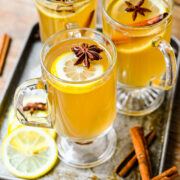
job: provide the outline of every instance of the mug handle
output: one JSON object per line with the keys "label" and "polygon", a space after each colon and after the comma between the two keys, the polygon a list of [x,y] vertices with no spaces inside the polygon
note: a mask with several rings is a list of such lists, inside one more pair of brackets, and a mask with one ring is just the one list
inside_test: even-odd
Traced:
{"label": "mug handle", "polygon": [[[41,127],[48,128],[53,128],[52,124],[49,117],[48,113],[50,109],[48,106],[47,89],[46,83],[40,78],[37,78],[29,80],[26,81],[18,87],[15,93],[14,99],[14,103],[15,113],[17,118],[21,124],[29,126]],[[38,106],[37,103],[42,104],[47,113],[47,115],[42,117],[33,116],[33,122],[32,120],[32,116],[30,115],[25,115],[25,109],[24,111],[25,106],[30,108],[31,107],[34,105],[36,110],[37,107],[38,110]],[[43,103],[38,102],[32,103],[33,102],[29,102],[27,106],[27,104],[24,104],[24,100],[28,97],[28,98],[35,97],[37,101],[37,98],[39,98],[44,101],[43,102]],[[43,123],[42,121],[43,118]],[[35,104],[36,103],[36,106],[35,105]]]}
{"label": "mug handle", "polygon": [[[50,119],[49,115],[43,118],[46,122],[42,122],[42,118],[43,117],[34,117],[33,115],[33,120],[32,122],[32,117],[30,116],[25,115],[24,110],[24,103],[23,105],[26,95],[28,94],[29,97],[34,96],[38,97],[39,95],[46,103],[46,109],[48,113],[46,114],[49,114],[50,108],[51,107],[48,107],[47,88],[46,83],[40,78],[37,78],[29,80],[26,81],[18,87],[15,93],[14,100],[15,113],[17,118],[21,124],[29,126],[41,127],[48,128],[53,128],[52,123]],[[78,24],[74,23],[69,23],[67,24],[66,25],[66,29],[74,29],[79,27]],[[69,33],[69,37],[81,37],[81,33],[77,30],[78,31],[71,32]],[[37,92],[40,91],[40,93]]]}
{"label": "mug handle", "polygon": [[174,86],[176,79],[176,59],[174,54],[173,49],[170,44],[166,41],[162,39],[159,37],[153,41],[152,45],[160,50],[164,57],[166,66],[166,70],[164,74],[161,76],[153,78],[150,82],[150,86],[152,86],[156,88],[164,90],[168,90],[172,88]]}

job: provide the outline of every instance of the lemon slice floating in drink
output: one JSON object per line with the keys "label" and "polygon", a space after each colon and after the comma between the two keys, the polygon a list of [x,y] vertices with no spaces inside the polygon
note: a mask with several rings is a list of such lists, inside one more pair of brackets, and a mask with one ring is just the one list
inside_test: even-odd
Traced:
{"label": "lemon slice floating in drink", "polygon": [[[143,2],[142,8],[147,8],[152,12],[145,12],[143,17],[139,12],[136,17],[135,22],[132,17],[132,12],[126,12],[125,8],[128,8],[127,3],[126,5],[125,0],[121,0],[115,1],[114,0],[109,3],[107,10],[107,12],[110,16],[113,19],[121,24],[136,27],[141,23],[138,22],[142,22],[141,25],[142,25],[144,21],[144,26],[148,25],[145,22],[162,14],[168,11],[165,5],[159,0],[155,1],[151,0],[147,0]],[[131,30],[126,30],[122,28],[122,29],[113,33],[111,38],[114,42],[116,44],[117,50],[118,51],[122,53],[126,53],[129,54],[134,53],[138,53],[143,50],[152,46],[152,36],[150,35],[154,34],[154,38],[156,38],[157,33],[159,37],[160,36],[159,31],[161,31],[160,28],[151,28],[151,30],[147,29],[135,31]],[[134,0],[129,2],[136,6],[139,2],[139,0]]]}
{"label": "lemon slice floating in drink", "polygon": [[50,8],[44,7],[41,5],[39,5],[35,0],[35,3],[38,9],[41,13],[42,14],[41,16],[43,15],[50,18],[60,19],[60,18],[64,19],[62,18],[67,18],[75,16],[80,13],[81,13],[85,12],[83,10],[89,5],[89,1],[88,0],[84,0],[84,1],[81,2],[81,1],[77,4],[75,4],[67,6],[60,6],[60,5],[53,9],[53,7]]}
{"label": "lemon slice floating in drink", "polygon": [[58,151],[57,150],[56,144],[53,138],[47,133],[43,130],[39,128],[25,127],[21,127],[11,132],[4,140],[2,144],[2,157],[5,165],[10,172],[16,176],[21,178],[34,179],[35,179],[47,173],[55,164],[57,160]]}
{"label": "lemon slice floating in drink", "polygon": [[139,22],[144,21],[148,19],[150,19],[164,13],[165,12],[167,12],[165,5],[163,4],[161,0],[155,0],[157,1],[151,0],[146,0],[142,6],[143,7],[147,8],[151,10],[151,12],[145,12],[145,16],[138,14],[136,19],[134,22],[132,18],[132,14],[131,12],[127,12],[124,10],[128,7],[127,6],[125,2],[125,1],[129,1],[130,2],[134,5],[138,4],[139,2],[139,0],[135,0],[131,1],[127,0],[121,0],[115,1],[113,0],[113,1],[109,3],[109,5],[107,9],[108,14],[116,21],[122,24],[127,25],[133,24],[135,22]]}
{"label": "lemon slice floating in drink", "polygon": [[53,63],[51,69],[51,73],[57,77],[63,79],[63,80],[76,81],[81,81],[90,80],[95,78],[99,76],[104,73],[103,65],[99,64],[93,64],[91,61],[91,65],[89,69],[86,67],[82,65],[74,65],[77,60],[77,59],[76,55],[72,52],[66,52],[59,56]]}

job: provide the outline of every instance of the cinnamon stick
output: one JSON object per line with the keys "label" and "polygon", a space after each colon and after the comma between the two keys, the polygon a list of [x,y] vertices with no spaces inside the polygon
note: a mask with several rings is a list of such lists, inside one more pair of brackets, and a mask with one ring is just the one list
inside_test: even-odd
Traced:
{"label": "cinnamon stick", "polygon": [[2,71],[5,59],[9,45],[10,41],[10,36],[6,34],[3,34],[0,38],[0,73],[1,75]]}
{"label": "cinnamon stick", "polygon": [[[137,158],[135,152],[135,151],[133,148],[128,154],[120,163],[116,168],[115,171],[120,177],[125,177],[131,169],[135,164],[137,162]],[[155,135],[155,131],[152,131],[146,135],[147,145],[149,146],[155,137],[156,133]]]}
{"label": "cinnamon stick", "polygon": [[87,21],[85,25],[85,27],[89,27],[90,28],[93,18],[95,14],[95,10],[93,10],[90,14],[90,16],[89,16]]}
{"label": "cinnamon stick", "polygon": [[176,168],[175,166],[165,171],[161,174],[151,179],[152,180],[172,180],[176,177],[178,176],[178,172],[177,167]]}
{"label": "cinnamon stick", "polygon": [[135,150],[136,155],[138,160],[140,172],[142,179],[143,180],[150,180],[152,175],[152,169],[150,159],[148,148],[147,142],[144,135],[144,131],[142,127],[134,127],[130,129],[130,132],[132,140]]}
{"label": "cinnamon stick", "polygon": [[141,22],[137,22],[129,25],[131,26],[138,27],[149,26],[157,23],[161,21],[168,16],[168,13],[164,13],[159,15],[155,17],[154,17],[151,19],[146,20]]}

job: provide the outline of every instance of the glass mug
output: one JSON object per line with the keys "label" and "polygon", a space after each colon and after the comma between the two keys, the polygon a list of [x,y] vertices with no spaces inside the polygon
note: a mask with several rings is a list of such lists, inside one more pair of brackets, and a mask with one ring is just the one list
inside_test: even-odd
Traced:
{"label": "glass mug", "polygon": [[176,77],[176,61],[174,53],[172,48],[169,43],[170,42],[172,19],[172,0],[163,1],[164,4],[169,11],[167,16],[161,21],[157,23],[152,25],[142,26],[131,26],[121,24],[112,18],[109,14],[108,7],[110,0],[103,0],[103,33],[105,34],[115,43],[117,51],[118,81],[117,104],[118,111],[124,114],[133,115],[133,116],[140,115],[144,115],[149,113],[153,111],[159,107],[163,101],[164,97],[164,90],[170,90],[174,85]]}
{"label": "glass mug", "polygon": [[[65,30],[57,33],[49,38],[44,45],[41,52],[41,61],[42,77],[40,78],[32,79],[25,82],[18,87],[15,94],[14,101],[17,118],[23,124],[31,126],[54,128],[57,132],[58,136],[57,139],[57,143],[60,159],[71,166],[82,168],[89,168],[101,164],[110,158],[114,153],[116,145],[116,134],[113,128],[113,122],[116,116],[116,86],[117,82],[116,63],[117,56],[116,55],[116,48],[109,38],[97,31],[87,28],[79,28],[75,29]],[[73,38],[76,41],[83,38],[89,39],[101,44],[109,55],[110,64],[105,72],[99,76],[91,80],[79,81],[71,81],[58,78],[49,71],[49,65],[46,61],[54,58],[59,49],[56,52],[56,46],[60,43]],[[46,122],[42,122],[42,118],[38,117],[34,120],[23,111],[23,108],[27,99],[31,99],[31,97],[37,97],[37,99],[42,99],[42,103],[47,104],[47,112]],[[50,51],[54,48],[55,51]]]}
{"label": "glass mug", "polygon": [[65,1],[47,0],[34,0],[39,16],[40,29],[41,39],[43,42],[47,40],[48,37],[53,34],[59,31],[67,29],[66,28],[66,24],[69,23],[76,23],[81,27],[95,28],[96,12],[96,10],[97,0],[73,0],[69,1],[69,0]]}

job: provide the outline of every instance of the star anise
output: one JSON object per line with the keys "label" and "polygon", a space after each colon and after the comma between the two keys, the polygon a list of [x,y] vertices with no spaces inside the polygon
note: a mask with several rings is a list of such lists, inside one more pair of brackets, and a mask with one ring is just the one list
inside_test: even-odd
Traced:
{"label": "star anise", "polygon": [[125,9],[125,11],[129,12],[133,12],[132,17],[134,22],[136,18],[138,13],[144,16],[145,16],[145,12],[151,12],[151,10],[146,8],[140,7],[144,4],[144,0],[140,0],[138,4],[136,5],[134,5],[128,1],[125,1],[125,2],[128,7],[128,8]]}
{"label": "star anise", "polygon": [[81,64],[84,60],[84,64],[88,69],[90,66],[90,61],[88,60],[99,60],[103,58],[98,54],[101,53],[103,50],[95,45],[91,45],[89,46],[88,44],[84,43],[80,46],[77,46],[72,48],[72,50],[78,58],[79,59],[75,62],[74,66],[75,65]]}
{"label": "star anise", "polygon": [[44,111],[47,110],[46,105],[43,103],[30,103],[26,104],[23,108],[23,111],[30,111],[31,116],[33,114],[35,110],[40,110]]}

